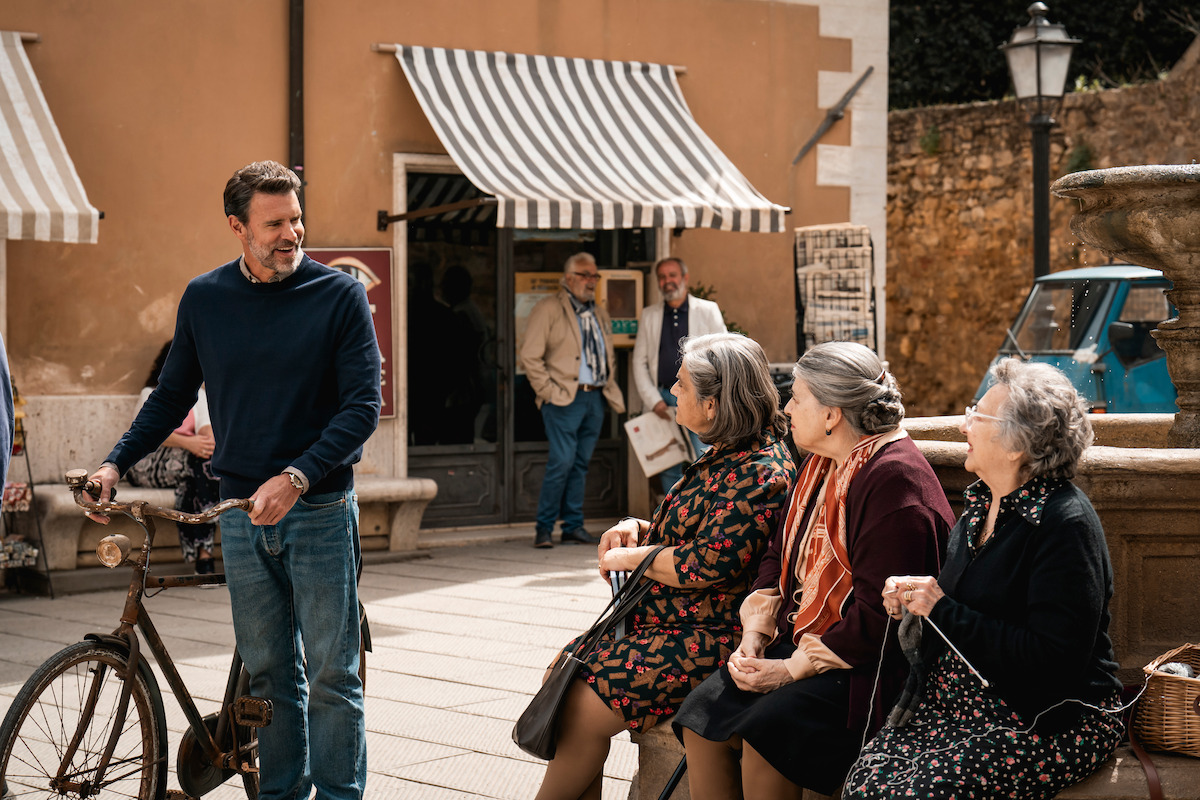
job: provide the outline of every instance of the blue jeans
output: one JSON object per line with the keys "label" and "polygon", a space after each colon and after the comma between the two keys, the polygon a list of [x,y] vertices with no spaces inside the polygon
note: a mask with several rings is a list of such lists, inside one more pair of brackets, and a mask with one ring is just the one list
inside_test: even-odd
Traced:
{"label": "blue jeans", "polygon": [[259,730],[260,799],[269,800],[307,799],[315,785],[319,800],[357,800],[363,796],[366,776],[366,747],[362,684],[358,676],[360,635],[356,579],[359,551],[357,498],[352,490],[300,498],[277,526],[254,526],[245,512],[231,510],[221,518],[222,546],[238,648],[250,674],[252,695],[272,701],[272,723]]}
{"label": "blue jeans", "polygon": [[537,531],[552,532],[557,520],[562,519],[562,531],[571,531],[584,527],[583,503],[588,466],[602,427],[605,415],[605,401],[600,391],[586,392],[579,390],[571,404],[560,407],[547,402],[542,404],[541,413],[549,444],[549,452],[539,498],[536,519]]}
{"label": "blue jeans", "polygon": [[[683,468],[688,462],[684,461],[667,468],[660,473],[661,484],[664,493],[668,493],[682,477]],[[697,433],[684,428],[689,438],[697,459],[711,447],[703,443]],[[667,389],[659,387],[660,395],[669,407],[677,407],[677,398]]]}

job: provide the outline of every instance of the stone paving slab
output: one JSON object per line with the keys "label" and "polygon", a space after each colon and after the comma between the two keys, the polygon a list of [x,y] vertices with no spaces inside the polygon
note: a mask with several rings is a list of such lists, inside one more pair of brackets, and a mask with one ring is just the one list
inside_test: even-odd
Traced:
{"label": "stone paving slab", "polygon": [[[507,762],[497,766],[482,754],[467,754],[454,757],[441,762],[418,765],[399,770],[397,777],[423,783],[429,783],[469,794],[476,794],[508,800],[524,800],[532,795],[531,788],[539,783],[544,769],[540,763]],[[607,800],[623,800],[628,794],[628,782],[610,778],[605,783],[603,798]]]}
{"label": "stone paving slab", "polygon": [[[368,655],[367,708],[369,774],[367,799],[461,800],[533,797],[544,772],[544,763],[521,752],[511,741],[512,724],[539,686],[543,671],[562,645],[592,622],[608,600],[609,590],[595,571],[595,549],[587,546],[557,546],[551,550],[536,550],[526,530],[512,542],[498,535],[465,547],[436,549],[408,561],[368,562],[360,586],[372,625],[374,652]],[[5,709],[26,678],[44,659],[91,631],[112,631],[125,597],[123,588],[54,599],[0,594],[0,710]],[[172,589],[148,601],[151,614],[188,685],[204,699],[196,701],[203,713],[212,710],[223,687],[234,639],[226,590]],[[615,739],[606,768],[604,799],[626,798],[636,767],[636,748],[624,733]],[[173,787],[174,750],[187,723],[168,689],[166,703]],[[205,800],[237,800],[245,795],[235,779],[206,796]],[[468,540],[470,531],[454,534]]]}

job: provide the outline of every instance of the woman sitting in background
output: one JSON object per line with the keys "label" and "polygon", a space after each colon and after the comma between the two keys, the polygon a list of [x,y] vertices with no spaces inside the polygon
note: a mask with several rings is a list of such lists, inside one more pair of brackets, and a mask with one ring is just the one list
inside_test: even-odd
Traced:
{"label": "woman sitting in background", "polygon": [[641,605],[627,619],[628,634],[619,640],[610,635],[584,662],[579,679],[569,690],[560,716],[556,756],[549,764],[537,798],[600,798],[603,769],[612,736],[626,729],[644,731],[675,711],[691,688],[724,663],[739,636],[736,608],[745,596],[796,471],[783,437],[785,426],[766,358],[758,343],[738,334],[720,333],[684,340],[682,364],[672,391],[678,399],[677,421],[713,447],[688,467],[649,521],[627,518],[604,534],[598,547],[601,572],[634,570],[653,545],[665,545],[646,573],[655,582]]}
{"label": "woman sitting in background", "polygon": [[[994,384],[975,407],[967,409],[962,429],[969,443],[965,467],[980,478],[965,491],[965,511],[953,530],[945,566],[938,578],[901,572],[888,579],[882,602],[890,616],[903,619],[901,636],[916,662],[904,700],[893,712],[888,725],[866,748],[846,781],[845,798],[1050,798],[1090,774],[1114,752],[1122,736],[1116,663],[1108,633],[1113,576],[1101,523],[1084,493],[1070,482],[1082,453],[1093,439],[1086,404],[1063,374],[1049,365],[1006,359],[993,368]],[[958,650],[953,650],[923,619],[932,622]]]}
{"label": "woman sitting in background", "polygon": [[857,755],[867,730],[880,727],[886,709],[902,685],[907,666],[877,600],[886,576],[902,571],[937,572],[954,516],[931,466],[899,425],[904,415],[900,389],[876,354],[862,345],[831,341],[808,350],[795,365],[792,397],[786,408],[795,446],[809,453],[749,597],[740,609],[745,634],[728,663],[688,696],[673,723],[686,748],[691,797],[697,800],[801,798],[803,787],[828,795],[836,790]]}
{"label": "woman sitting in background", "polygon": [[[188,414],[183,424],[170,435],[157,450],[133,466],[125,477],[133,486],[175,489],[175,509],[187,513],[200,513],[219,501],[219,481],[211,472],[211,459],[215,445],[208,414],[205,392],[201,387],[196,404]],[[179,539],[185,561],[193,564],[197,574],[211,574],[215,571],[213,554],[216,523],[193,525],[178,523]],[[158,354],[134,412],[135,416],[155,388],[172,343],[170,339]]]}

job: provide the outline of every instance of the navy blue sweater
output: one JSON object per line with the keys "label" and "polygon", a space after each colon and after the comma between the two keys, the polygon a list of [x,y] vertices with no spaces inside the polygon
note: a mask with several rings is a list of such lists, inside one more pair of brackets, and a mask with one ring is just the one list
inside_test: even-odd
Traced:
{"label": "navy blue sweater", "polygon": [[352,465],[360,459],[364,442],[376,428],[380,409],[380,357],[364,287],[351,276],[320,264],[305,256],[294,274],[279,283],[252,283],[241,273],[238,259],[190,281],[180,302],[173,344],[157,386],[133,423],[106,460],[116,464],[121,474],[158,447],[181,422],[195,402],[200,384],[205,385],[216,444],[212,467],[221,480],[221,497],[248,497],[267,480],[292,464],[310,480],[310,493],[341,491],[353,485]]}

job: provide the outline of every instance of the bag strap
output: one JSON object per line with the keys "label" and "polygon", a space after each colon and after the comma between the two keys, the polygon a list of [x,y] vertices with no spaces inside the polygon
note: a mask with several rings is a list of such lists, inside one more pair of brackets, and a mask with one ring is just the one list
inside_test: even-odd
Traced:
{"label": "bag strap", "polygon": [[652,580],[642,580],[647,570],[656,557],[667,546],[659,544],[647,554],[618,591],[614,595],[591,628],[581,635],[571,653],[572,657],[579,659],[588,654],[598,645],[599,641],[641,601],[651,588]]}
{"label": "bag strap", "polygon": [[1129,741],[1131,748],[1141,764],[1146,776],[1150,800],[1163,800],[1163,792],[1159,775],[1153,761],[1137,739],[1133,722],[1136,718],[1139,705],[1135,704],[1130,715],[1130,722],[1127,728]]}

